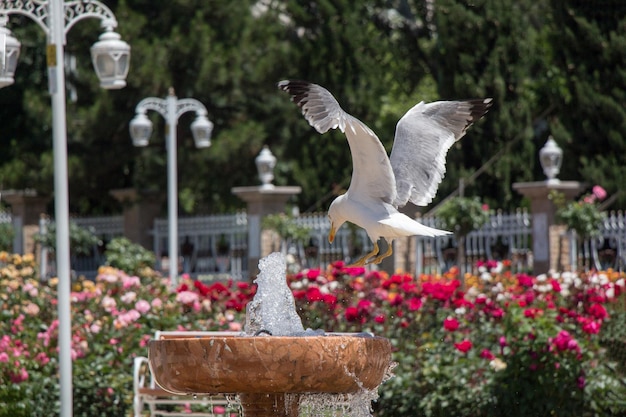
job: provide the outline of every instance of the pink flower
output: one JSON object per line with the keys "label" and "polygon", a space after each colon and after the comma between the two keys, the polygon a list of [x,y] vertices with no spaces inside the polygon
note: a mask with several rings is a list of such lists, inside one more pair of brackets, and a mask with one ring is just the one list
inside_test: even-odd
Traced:
{"label": "pink flower", "polygon": [[459,323],[455,318],[451,317],[447,317],[443,322],[443,326],[445,330],[450,331],[454,331],[458,329],[459,325]]}
{"label": "pink flower", "polygon": [[601,326],[598,322],[591,320],[584,322],[582,329],[585,332],[589,334],[595,334],[599,333]]}
{"label": "pink flower", "polygon": [[135,304],[135,308],[139,313],[144,314],[150,311],[151,306],[149,302],[143,299],[138,301]]}
{"label": "pink flower", "polygon": [[214,406],[213,409],[213,413],[216,414],[225,414],[226,411],[224,407],[220,406]]}
{"label": "pink flower", "polygon": [[21,368],[18,372],[10,372],[10,376],[11,382],[15,383],[19,383],[23,382],[27,380],[29,375],[25,368]]}
{"label": "pink flower", "polygon": [[461,352],[463,353],[467,353],[472,347],[472,342],[466,339],[458,343],[454,343],[455,348]]}
{"label": "pink flower", "polygon": [[592,188],[592,192],[595,197],[599,200],[602,200],[606,198],[607,194],[606,190],[602,187],[598,185],[596,185]]}
{"label": "pink flower", "polygon": [[45,365],[50,362],[50,358],[43,352],[39,352],[36,356],[35,359],[40,365]]}
{"label": "pink flower", "polygon": [[9,362],[9,357],[7,353],[5,352],[0,352],[0,363],[5,363]]}
{"label": "pink flower", "polygon": [[140,278],[136,276],[128,277],[130,276],[124,276],[122,280],[122,284],[124,289],[128,289],[134,286],[140,287]]}
{"label": "pink flower", "polygon": [[182,291],[178,293],[176,297],[176,301],[186,305],[193,304],[193,303],[198,301],[199,297],[197,293],[189,291]]}

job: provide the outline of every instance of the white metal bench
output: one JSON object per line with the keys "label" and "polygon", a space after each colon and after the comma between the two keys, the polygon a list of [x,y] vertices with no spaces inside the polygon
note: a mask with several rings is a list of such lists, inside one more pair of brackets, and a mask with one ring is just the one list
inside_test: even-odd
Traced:
{"label": "white metal bench", "polygon": [[[158,386],[150,372],[148,358],[143,356],[134,358],[133,377],[133,399],[134,417],[182,417],[229,417],[233,415],[241,415],[241,409],[237,403],[223,395],[202,396],[180,395],[171,394]],[[185,337],[201,337],[211,335],[233,335],[238,334],[233,332],[172,331],[156,331],[154,339],[157,340],[166,338]],[[190,412],[180,408],[186,404],[193,405],[201,405],[202,411]],[[214,406],[226,409],[225,413],[216,414]],[[171,410],[176,407],[178,411]],[[149,414],[144,413],[149,410]]]}

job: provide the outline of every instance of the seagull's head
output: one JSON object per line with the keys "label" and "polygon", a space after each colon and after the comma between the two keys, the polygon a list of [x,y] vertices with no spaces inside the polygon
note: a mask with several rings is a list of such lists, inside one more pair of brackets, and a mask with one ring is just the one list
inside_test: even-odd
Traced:
{"label": "seagull's head", "polygon": [[334,241],[336,232],[348,219],[343,215],[342,204],[343,199],[345,195],[341,195],[334,200],[331,204],[328,211],[328,217],[330,221],[331,226],[328,239],[331,244]]}

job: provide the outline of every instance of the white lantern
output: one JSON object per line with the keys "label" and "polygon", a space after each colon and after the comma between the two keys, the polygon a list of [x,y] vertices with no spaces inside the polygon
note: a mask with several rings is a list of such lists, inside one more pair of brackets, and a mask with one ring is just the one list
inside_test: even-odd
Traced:
{"label": "white lantern", "polygon": [[0,16],[0,88],[10,85],[14,83],[14,76],[20,51],[21,44],[16,38],[12,36],[10,30],[6,26],[8,19],[6,16]]}
{"label": "white lantern", "polygon": [[190,128],[197,148],[205,148],[210,147],[211,143],[211,137],[214,125],[204,114],[198,114],[196,118],[192,123]]}
{"label": "white lantern", "polygon": [[260,179],[262,183],[262,188],[270,188],[274,186],[271,183],[274,178],[273,171],[275,167],[277,159],[271,152],[267,146],[264,146],[262,150],[256,158],[255,161]]}
{"label": "white lantern", "polygon": [[126,86],[126,77],[129,71],[130,53],[130,46],[125,42],[121,40],[121,36],[117,33],[113,31],[114,24],[111,22],[102,22],[106,28],[104,33],[99,37],[99,41],[94,44],[91,48],[91,52],[92,60],[95,71],[99,78],[101,87],[105,89],[119,89]]}
{"label": "white lantern", "polygon": [[549,183],[555,183],[560,181],[557,176],[560,171],[560,169],[562,162],[562,149],[557,145],[551,135],[544,146],[540,149],[539,154],[541,165]]}
{"label": "white lantern", "polygon": [[137,147],[143,147],[148,145],[148,141],[151,135],[153,127],[152,122],[146,117],[145,113],[138,113],[131,121],[129,127],[130,134],[133,141],[133,145]]}

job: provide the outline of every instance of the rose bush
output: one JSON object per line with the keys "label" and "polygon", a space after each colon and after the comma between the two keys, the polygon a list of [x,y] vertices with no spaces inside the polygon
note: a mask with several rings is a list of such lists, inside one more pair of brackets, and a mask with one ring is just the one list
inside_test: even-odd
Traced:
{"label": "rose bush", "polygon": [[[389,338],[394,348],[395,377],[381,386],[376,416],[444,416],[626,415],[624,322],[626,307],[624,275],[616,272],[536,276],[510,274],[505,265],[489,262],[481,265],[479,276],[466,276],[466,292],[461,291],[456,269],[441,276],[397,274],[390,275],[335,264],[327,270],[307,270],[287,277],[306,327],[349,332],[368,331]],[[204,284],[184,276],[178,289],[172,291],[167,280],[145,268],[139,277],[105,266],[94,281],[77,281],[72,288],[72,345],[75,416],[129,416],[132,398],[132,363],[134,356],[146,354],[146,344],[156,329],[221,330],[240,330],[245,319],[245,306],[254,294],[254,285],[242,282]],[[36,266],[31,256],[23,256],[0,253],[0,312],[0,416],[45,416],[58,414],[58,391],[56,279],[44,284],[36,281]]]}
{"label": "rose bush", "polygon": [[[72,308],[72,347],[74,394],[74,416],[129,416],[132,402],[132,369],[134,356],[146,356],[146,344],[156,330],[239,330],[244,319],[244,306],[252,296],[254,288],[250,284],[229,282],[204,285],[184,277],[177,291],[171,291],[168,280],[145,268],[141,277],[127,274],[113,267],[102,267],[94,282],[85,280],[74,283],[71,294]],[[56,287],[58,280],[54,279],[44,285],[36,279],[34,259],[29,254],[23,257],[0,252],[0,284],[3,289],[0,298],[0,416],[46,416],[59,414],[57,349],[58,329]]]}
{"label": "rose bush", "polygon": [[[377,416],[469,416],[626,415],[626,376],[619,369],[619,357],[607,355],[607,346],[601,343],[601,334],[614,317],[623,324],[626,299],[623,274],[612,272],[583,275],[565,274],[546,276],[512,275],[502,263],[490,262],[479,265],[482,274],[465,279],[469,291],[462,293],[455,269],[443,276],[388,275],[380,272],[367,273],[361,268],[346,268],[339,262],[328,271],[308,270],[291,277],[291,283],[303,320],[309,325],[335,331],[369,331],[390,339],[395,349],[396,376],[381,387]],[[626,354],[626,340],[617,338],[616,351]]]}

